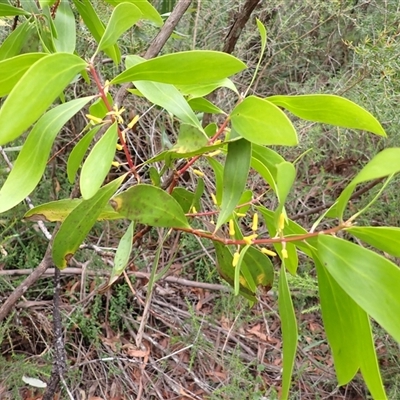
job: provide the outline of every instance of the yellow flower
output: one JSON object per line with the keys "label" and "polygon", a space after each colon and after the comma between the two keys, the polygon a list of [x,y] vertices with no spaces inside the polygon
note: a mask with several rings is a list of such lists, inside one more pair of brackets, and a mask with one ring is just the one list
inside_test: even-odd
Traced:
{"label": "yellow flower", "polygon": [[282,232],[284,228],[285,222],[285,214],[283,213],[281,213],[279,217],[278,228],[279,231]]}
{"label": "yellow flower", "polygon": [[283,247],[281,251],[282,257],[283,259],[287,259],[288,257],[288,253],[286,249],[284,248]]}
{"label": "yellow flower", "polygon": [[244,242],[245,240],[246,245],[250,245],[252,244],[254,239],[256,239],[258,235],[257,234],[253,234],[248,236],[243,237]]}
{"label": "yellow flower", "polygon": [[273,257],[277,255],[274,251],[264,248],[262,248],[261,251],[262,253]]}
{"label": "yellow flower", "polygon": [[235,228],[233,219],[230,219],[229,222],[229,234],[231,237],[235,236]]}
{"label": "yellow flower", "polygon": [[211,199],[212,199],[214,205],[217,205],[217,201],[216,197],[213,193],[209,194],[211,195]]}
{"label": "yellow flower", "polygon": [[252,229],[254,231],[256,231],[258,227],[258,215],[256,212],[253,216]]}
{"label": "yellow flower", "polygon": [[236,252],[235,253],[233,257],[232,264],[233,267],[236,267],[238,263],[240,257],[240,253],[238,251]]}
{"label": "yellow flower", "polygon": [[197,169],[193,169],[193,173],[198,176],[200,177],[204,177],[204,173],[201,171]]}

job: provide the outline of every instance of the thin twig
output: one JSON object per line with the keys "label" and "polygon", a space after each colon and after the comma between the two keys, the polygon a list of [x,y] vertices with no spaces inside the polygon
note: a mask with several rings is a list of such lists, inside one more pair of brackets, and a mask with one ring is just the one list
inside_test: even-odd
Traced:
{"label": "thin twig", "polygon": [[[156,57],[163,47],[173,32],[176,26],[179,22],[190,5],[192,0],[180,0],[176,5],[168,18],[162,27],[157,35],[153,40],[151,44],[145,53],[144,58],[149,59]],[[117,93],[115,97],[115,102],[118,106],[122,105],[128,93],[128,89],[133,86],[130,82],[121,86]]]}

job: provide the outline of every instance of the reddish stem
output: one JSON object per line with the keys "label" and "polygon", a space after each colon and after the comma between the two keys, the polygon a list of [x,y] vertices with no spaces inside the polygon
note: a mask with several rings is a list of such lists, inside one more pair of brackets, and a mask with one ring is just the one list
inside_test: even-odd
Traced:
{"label": "reddish stem", "polygon": [[[170,194],[174,188],[175,187],[180,176],[181,176],[198,160],[201,156],[202,155],[198,155],[193,157],[180,169],[181,170],[176,171],[174,178],[168,190]],[[219,136],[223,133],[229,121],[229,117],[227,117],[214,136],[208,140],[208,145],[209,145],[215,142]]]}
{"label": "reddish stem", "polygon": [[[90,72],[98,88],[100,97],[101,97],[108,111],[111,112],[114,110],[109,102],[103,86],[101,82],[95,69],[91,63],[89,66]],[[126,159],[127,159],[128,165],[133,174],[138,178],[135,166],[130,155],[129,150],[125,141],[122,132],[117,122],[117,131],[119,139],[124,151]],[[116,117],[111,114],[111,118],[113,122],[116,122]]]}
{"label": "reddish stem", "polygon": [[[349,226],[345,224],[343,224],[336,227],[329,229],[316,232],[312,232],[302,235],[298,235],[286,237],[273,238],[261,239],[255,239],[251,241],[252,244],[257,245],[290,242],[303,241],[322,234],[334,234],[343,229]],[[241,239],[242,240],[222,238],[214,235],[214,234],[189,228],[174,228],[178,230],[185,232],[190,233],[199,237],[210,239],[221,243],[225,245],[245,245],[249,244],[247,240]]]}

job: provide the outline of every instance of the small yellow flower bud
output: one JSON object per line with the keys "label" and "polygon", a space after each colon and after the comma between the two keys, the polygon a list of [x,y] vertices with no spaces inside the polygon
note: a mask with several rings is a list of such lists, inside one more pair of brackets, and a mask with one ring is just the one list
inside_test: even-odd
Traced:
{"label": "small yellow flower bud", "polygon": [[275,252],[265,248],[262,248],[261,251],[262,253],[273,257],[277,255]]}
{"label": "small yellow flower bud", "polygon": [[196,206],[192,206],[192,213],[195,214],[197,213],[197,211],[195,207]]}
{"label": "small yellow flower bud", "polygon": [[230,219],[229,222],[229,235],[232,237],[236,236],[235,235],[235,228],[233,219]]}
{"label": "small yellow flower bud", "polygon": [[256,212],[253,216],[252,229],[254,231],[256,231],[258,228],[258,215]]}
{"label": "small yellow flower bud", "polygon": [[116,149],[119,151],[123,149],[123,146],[122,145],[117,143],[116,145]]}
{"label": "small yellow flower bud", "polygon": [[117,161],[113,161],[112,164],[113,167],[119,167],[120,165],[121,164]]}
{"label": "small yellow flower bud", "polygon": [[217,205],[218,204],[217,201],[216,197],[213,193],[209,194],[211,195],[211,199],[212,199],[214,205]]}
{"label": "small yellow flower bud", "polygon": [[284,213],[281,213],[279,217],[278,228],[278,229],[280,232],[283,231],[285,223],[285,217]]}
{"label": "small yellow flower bud", "polygon": [[212,152],[211,152],[207,154],[207,156],[212,157],[213,157],[220,154],[221,152],[221,150],[217,150]]}
{"label": "small yellow flower bud", "polygon": [[132,129],[135,124],[136,124],[139,119],[139,115],[135,115],[135,116],[128,125],[128,128],[131,129]]}
{"label": "small yellow flower bud", "polygon": [[258,235],[257,234],[253,234],[248,236],[243,237],[244,242],[245,240],[246,245],[250,245],[252,244],[254,239],[256,239]]}
{"label": "small yellow flower bud", "polygon": [[282,257],[283,259],[287,259],[288,257],[288,253],[286,249],[284,248],[283,247],[281,251]]}
{"label": "small yellow flower bud", "polygon": [[232,264],[233,267],[236,267],[238,263],[240,257],[240,253],[238,251],[236,252],[235,253],[233,257]]}
{"label": "small yellow flower bud", "polygon": [[98,124],[102,123],[103,121],[102,119],[89,114],[86,114],[86,117],[91,121]]}
{"label": "small yellow flower bud", "polygon": [[193,173],[198,176],[200,177],[204,177],[204,173],[201,171],[197,169],[193,169]]}
{"label": "small yellow flower bud", "polygon": [[235,214],[239,217],[244,217],[247,215],[244,213],[237,213]]}

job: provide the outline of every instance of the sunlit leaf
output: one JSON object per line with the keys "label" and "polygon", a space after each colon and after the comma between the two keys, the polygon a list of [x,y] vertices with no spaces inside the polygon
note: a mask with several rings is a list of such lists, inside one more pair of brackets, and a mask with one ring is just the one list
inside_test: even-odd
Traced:
{"label": "sunlit leaf", "polygon": [[110,170],[112,162],[114,158],[116,150],[116,146],[118,138],[117,129],[117,124],[115,121],[107,130],[100,139],[93,147],[83,165],[80,176],[80,190],[84,199],[88,199],[96,193],[103,183]]}
{"label": "sunlit leaf", "polygon": [[105,49],[114,45],[122,34],[131,27],[141,18],[142,14],[138,7],[133,4],[126,2],[124,2],[117,5],[114,9],[108,23],[105,31],[99,43],[99,49],[101,50]]}
{"label": "sunlit leaf", "polygon": [[75,51],[76,41],[76,24],[75,17],[72,10],[70,5],[69,0],[63,0],[58,4],[56,15],[54,19],[54,23],[57,34],[57,38],[54,38],[54,44],[58,52],[63,52],[72,53]]}
{"label": "sunlit leaf", "polygon": [[116,77],[111,82],[112,84],[143,80],[173,84],[193,84],[213,82],[222,79],[239,72],[246,67],[244,63],[231,55],[224,53],[212,51],[199,51],[193,51],[181,52],[168,54],[143,62],[128,69]]}
{"label": "sunlit leaf", "polygon": [[239,135],[253,143],[263,145],[283,145],[292,146],[297,144],[298,140],[296,132],[292,124],[286,115],[274,104],[266,100],[253,96],[249,96],[235,107],[231,114],[232,126]]}
{"label": "sunlit leaf", "polygon": [[[201,124],[186,100],[176,87],[172,85],[142,80],[133,82],[135,86],[143,96],[153,103],[165,109],[172,114],[178,117],[182,121],[187,124],[190,124],[196,126],[201,130],[203,130]],[[126,64],[127,68],[140,64],[146,61],[146,60],[138,56],[128,56],[126,59]]]}
{"label": "sunlit leaf", "polygon": [[346,229],[348,232],[372,246],[396,257],[400,257],[400,228],[396,227],[360,227],[355,226]]}
{"label": "sunlit leaf", "polygon": [[126,2],[133,4],[138,8],[139,8],[142,14],[142,18],[148,19],[149,20],[153,22],[158,26],[162,26],[163,24],[163,20],[162,18],[155,8],[146,0],[106,0],[106,2],[114,6],[116,6],[121,3]]}
{"label": "sunlit leaf", "polygon": [[[25,21],[16,27],[18,28],[13,31],[5,38],[0,47],[0,60],[8,59],[8,58],[16,56],[20,53],[22,48],[30,36],[35,32],[35,28],[33,24],[29,21]],[[2,71],[3,65],[0,69],[0,76],[7,73]],[[0,93],[4,90],[2,82],[0,85]],[[10,72],[16,72],[11,69]],[[20,66],[19,64],[16,65]]]}
{"label": "sunlit leaf", "polygon": [[223,110],[222,110],[206,99],[202,98],[194,98],[190,100],[189,99],[188,103],[192,109],[196,111],[200,111],[206,113],[213,113],[220,114],[218,113],[224,114]]}
{"label": "sunlit leaf", "polygon": [[217,89],[223,87],[227,88],[233,91],[234,93],[239,94],[238,90],[232,81],[228,77],[223,79],[215,82],[199,84],[177,85],[177,87],[183,94],[191,97],[192,98],[200,98],[205,96]]}
{"label": "sunlit leaf", "polygon": [[196,127],[189,125],[185,124],[181,124],[178,137],[177,143],[172,148],[169,152],[175,152],[181,154],[192,152],[202,148],[207,145],[208,140],[204,133]]}
{"label": "sunlit leaf", "polygon": [[311,95],[285,96],[272,96],[265,99],[271,102],[290,111],[292,113],[302,119],[344,127],[348,128],[366,130],[382,136],[386,136],[385,132],[378,120],[362,107],[347,99],[339,96],[326,94],[313,94]]}
{"label": "sunlit leaf", "polygon": [[71,184],[74,182],[76,173],[80,167],[83,160],[84,156],[92,141],[94,137],[99,130],[101,125],[94,127],[82,137],[82,139],[75,145],[70,154],[68,158],[67,165],[67,173],[68,179]]}
{"label": "sunlit leaf", "polygon": [[[87,27],[93,36],[97,43],[99,43],[105,31],[105,27],[103,23],[100,19],[92,5],[92,1],[82,0],[73,0],[73,2],[84,22]],[[121,53],[118,46],[116,45],[103,49],[104,53],[106,54],[117,64],[121,61]]]}
{"label": "sunlit leaf", "polygon": [[332,213],[334,212],[336,216],[342,218],[346,205],[352,194],[358,184],[367,181],[391,175],[392,174],[400,172],[400,148],[387,148],[379,153],[367,164],[345,188],[337,200],[336,208]]}
{"label": "sunlit leaf", "polygon": [[355,326],[357,322],[357,314],[359,311],[359,307],[336,282],[320,262],[317,255],[314,253],[314,260],[317,270],[320,301],[324,326],[333,356],[335,369],[339,385],[344,385],[350,382],[354,377],[360,366],[360,361],[357,343],[357,330]]}
{"label": "sunlit leaf", "polygon": [[285,265],[282,262],[282,267],[280,271],[280,275],[278,289],[278,305],[281,322],[283,349],[282,348],[283,358],[282,389],[280,396],[281,399],[288,399],[294,363],[297,349],[298,337],[297,323],[286,275]]}
{"label": "sunlit leaf", "polygon": [[35,62],[16,84],[0,109],[0,125],[2,128],[0,132],[0,146],[13,140],[19,136],[33,123],[39,118],[42,114],[60,94],[73,78],[77,74],[86,67],[86,62],[80,58],[74,55],[65,53],[55,53],[42,58]]}
{"label": "sunlit leaf", "polygon": [[215,196],[216,196],[217,204],[220,205],[222,200],[223,184],[223,180],[224,168],[222,164],[213,158],[211,157],[207,157],[207,160],[212,168],[214,172],[215,181],[214,181],[216,189]]}
{"label": "sunlit leaf", "polygon": [[239,201],[245,188],[246,183],[250,166],[251,152],[251,143],[244,139],[242,139],[228,143],[228,152],[224,168],[223,183],[221,210],[217,220],[216,229],[217,229],[228,220]]}
{"label": "sunlit leaf", "polygon": [[190,227],[182,209],[178,202],[169,194],[160,188],[144,184],[137,184],[120,194],[114,197],[110,202],[113,208],[120,214],[127,218],[147,225],[159,227],[190,228]]}
{"label": "sunlit leaf", "polygon": [[323,265],[345,292],[383,327],[390,334],[394,337],[396,341],[400,342],[400,326],[398,322],[398,315],[400,315],[400,298],[399,294],[400,280],[400,269],[393,263],[374,252],[350,242],[328,235],[320,235],[318,239],[318,247],[319,257]]}
{"label": "sunlit leaf", "polygon": [[13,88],[30,67],[39,60],[48,55],[45,53],[29,53],[21,55],[6,59],[0,62],[0,97],[4,96],[10,93]]}
{"label": "sunlit leaf", "polygon": [[[83,199],[63,199],[43,204],[42,204],[31,209],[25,213],[24,220],[29,221],[59,222],[64,221],[66,217],[70,214],[72,210],[82,203]],[[100,213],[96,220],[108,220],[121,219],[124,218],[112,208],[110,204],[107,204]]]}
{"label": "sunlit leaf", "polygon": [[59,269],[64,269],[70,259],[75,253],[93,226],[101,212],[104,208],[111,197],[119,187],[125,178],[126,174],[102,187],[92,198],[83,201],[76,207],[72,211],[64,221],[55,236],[52,249],[52,256],[55,264]]}
{"label": "sunlit leaf", "polygon": [[127,267],[132,249],[132,242],[135,223],[131,222],[128,228],[122,237],[118,245],[114,260],[114,265],[109,279],[108,286],[112,285],[124,271]]}
{"label": "sunlit leaf", "polygon": [[64,124],[93,98],[92,96],[73,100],[56,107],[45,114],[41,117],[29,134],[15,163],[6,181],[0,191],[0,213],[5,211],[15,206],[31,193],[39,182],[45,169],[52,145],[56,136]]}
{"label": "sunlit leaf", "polygon": [[29,12],[28,12],[21,8],[10,6],[12,5],[0,3],[0,17],[12,16],[23,15],[29,15]]}
{"label": "sunlit leaf", "polygon": [[368,316],[338,284],[332,277],[320,261],[316,252],[314,251],[313,256],[317,269],[319,290],[323,320],[329,343],[333,353],[334,363],[339,385],[347,384],[355,375],[359,367],[370,391],[376,399],[387,399],[382,382],[375,350],[374,345],[374,341]]}

